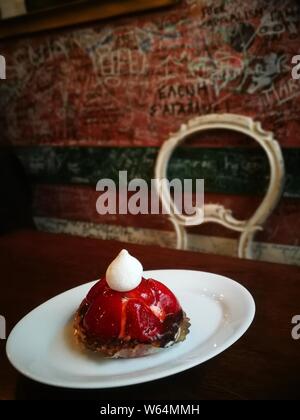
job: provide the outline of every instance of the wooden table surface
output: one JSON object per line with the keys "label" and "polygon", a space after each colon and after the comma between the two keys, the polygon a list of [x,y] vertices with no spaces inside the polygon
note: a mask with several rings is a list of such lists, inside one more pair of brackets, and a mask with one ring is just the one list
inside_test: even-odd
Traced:
{"label": "wooden table surface", "polygon": [[99,400],[185,399],[299,399],[300,391],[300,340],[293,340],[291,334],[292,326],[291,321],[294,315],[300,315],[300,268],[238,259],[164,249],[146,246],[122,244],[114,241],[105,241],[26,231],[21,231],[0,237],[0,276],[1,280],[0,303],[0,314],[6,317],[8,334],[17,322],[32,309],[53,296],[70,288],[100,277],[119,250],[125,247],[142,261],[145,269],[175,268],[200,270],[218,273],[233,278],[248,288],[256,301],[257,312],[254,324],[243,338],[224,353],[204,364],[168,378],[135,386],[105,390],[84,391],[60,389],[39,384],[20,375],[9,363],[5,354],[5,340],[0,340],[0,399],[95,399]]}

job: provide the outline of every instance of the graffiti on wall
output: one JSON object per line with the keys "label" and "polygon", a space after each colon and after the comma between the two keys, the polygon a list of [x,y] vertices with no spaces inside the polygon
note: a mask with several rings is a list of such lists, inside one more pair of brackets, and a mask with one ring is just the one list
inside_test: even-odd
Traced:
{"label": "graffiti on wall", "polygon": [[163,13],[118,20],[111,24],[95,24],[91,27],[27,39],[3,46],[8,62],[9,82],[0,87],[0,102],[8,111],[5,117],[1,116],[3,131],[16,144],[79,145],[160,145],[169,133],[178,129],[181,123],[196,115],[212,112],[230,112],[248,114],[260,119],[267,128],[275,126],[277,138],[286,146],[295,145],[294,130],[299,127],[300,95],[300,84],[291,80],[291,58],[298,52],[299,40],[300,7],[296,1],[288,1],[281,5],[275,0],[266,2],[259,0],[247,3],[236,0],[214,2],[206,1],[185,1],[170,11]]}
{"label": "graffiti on wall", "polygon": [[[300,81],[292,77],[292,58],[300,54],[300,6],[298,0],[252,0],[184,0],[172,9],[105,22],[8,41],[0,41],[0,50],[6,57],[7,80],[0,86],[0,121],[1,141],[6,140],[18,146],[18,155],[37,186],[34,207],[38,227],[45,230],[111,239],[122,238],[131,242],[150,240],[157,244],[173,246],[174,234],[161,220],[117,219],[99,221],[93,212],[95,199],[93,186],[99,178],[119,168],[147,178],[151,177],[158,148],[171,132],[176,132],[182,123],[195,116],[215,112],[228,112],[249,115],[261,121],[264,128],[272,130],[282,146],[287,172],[287,180],[281,205],[274,214],[256,245],[257,258],[299,264],[299,183]],[[173,156],[174,176],[198,177],[203,171],[209,194],[216,193],[212,200],[234,209],[242,194],[250,194],[239,210],[248,211],[252,202],[258,204],[263,187],[267,184],[269,171],[265,157],[256,152],[247,137],[219,132],[203,136],[196,146],[204,146],[205,150],[188,149],[183,155]],[[191,249],[220,253],[235,254],[236,248],[232,237],[212,226],[205,226],[190,236]]]}

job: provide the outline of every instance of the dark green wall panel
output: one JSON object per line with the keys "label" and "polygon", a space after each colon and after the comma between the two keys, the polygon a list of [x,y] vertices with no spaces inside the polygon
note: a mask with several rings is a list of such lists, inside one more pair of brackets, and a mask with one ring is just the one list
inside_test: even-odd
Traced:
{"label": "dark green wall panel", "polygon": [[[117,180],[119,171],[128,170],[128,179],[139,178],[150,180],[153,176],[154,166],[158,151],[156,148],[101,148],[25,147],[16,149],[18,154],[32,180],[37,183],[58,184],[72,184],[95,185],[99,179],[106,178]],[[259,194],[264,192],[268,184],[269,174],[268,162],[264,152],[256,149],[242,149],[237,148],[207,149],[181,148],[176,151],[171,161],[169,169],[169,178],[204,178],[206,183],[206,191],[213,192],[243,194]],[[300,149],[284,149],[284,157],[286,166],[287,178],[285,189],[285,196],[300,197]]]}

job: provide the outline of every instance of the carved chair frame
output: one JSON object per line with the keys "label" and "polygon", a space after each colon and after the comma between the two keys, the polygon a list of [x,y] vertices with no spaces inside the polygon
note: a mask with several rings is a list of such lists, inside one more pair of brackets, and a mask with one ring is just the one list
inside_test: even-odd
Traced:
{"label": "carved chair frame", "polygon": [[[252,245],[254,237],[257,231],[262,230],[265,223],[277,205],[281,197],[284,185],[285,175],[285,167],[281,147],[274,137],[273,133],[263,130],[261,124],[249,117],[233,114],[211,114],[192,119],[187,124],[183,124],[178,132],[170,135],[169,139],[162,145],[156,162],[155,171],[156,184],[160,197],[163,206],[171,209],[170,219],[174,226],[177,236],[177,249],[188,249],[188,239],[185,227],[197,225],[210,222],[219,224],[227,228],[241,233],[238,246],[238,256],[242,258],[253,259],[253,249]],[[264,150],[268,158],[270,166],[270,179],[267,191],[260,205],[249,220],[239,220],[234,217],[231,210],[219,204],[210,204],[204,205],[204,213],[199,209],[191,216],[177,214],[175,204],[171,196],[169,188],[160,180],[167,179],[167,170],[170,159],[175,149],[191,136],[200,132],[217,129],[226,129],[242,133],[254,139]]]}

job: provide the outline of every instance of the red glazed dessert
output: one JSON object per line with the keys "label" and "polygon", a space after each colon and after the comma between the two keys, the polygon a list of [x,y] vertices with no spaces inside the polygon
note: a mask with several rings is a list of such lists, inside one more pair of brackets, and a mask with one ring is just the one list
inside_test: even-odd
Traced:
{"label": "red glazed dessert", "polygon": [[[164,285],[156,280],[140,278],[136,287],[137,279],[142,272],[132,269],[133,258],[126,251],[122,252],[109,268],[104,278],[94,285],[80,306],[75,319],[75,334],[81,343],[90,350],[102,353],[110,357],[135,357],[148,354],[160,348],[168,347],[176,342],[184,340],[188,332],[188,321],[175,295]],[[123,263],[127,259],[126,265],[129,273],[124,273],[124,264],[117,265],[118,257]],[[132,281],[121,281],[120,277],[129,275]],[[119,291],[127,288],[132,288],[131,290]],[[129,261],[131,268],[127,266]]]}

